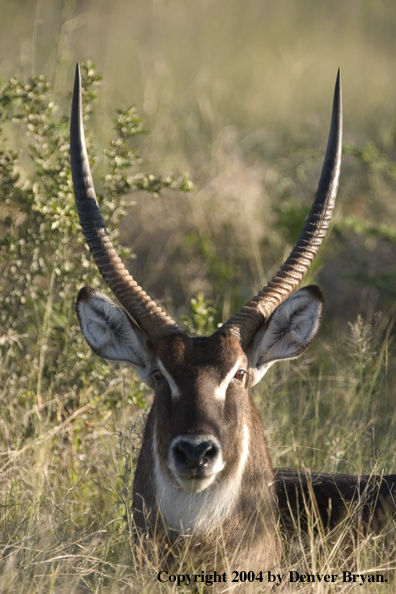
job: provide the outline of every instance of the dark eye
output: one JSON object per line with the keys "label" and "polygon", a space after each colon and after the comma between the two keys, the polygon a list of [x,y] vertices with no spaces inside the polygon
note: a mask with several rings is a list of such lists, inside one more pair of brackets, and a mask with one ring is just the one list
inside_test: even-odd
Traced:
{"label": "dark eye", "polygon": [[157,370],[158,371],[154,371],[153,374],[152,373],[155,383],[157,383],[161,382],[164,378],[163,374],[159,371]]}
{"label": "dark eye", "polygon": [[241,369],[237,371],[234,377],[237,381],[241,383],[243,380],[246,374],[246,371],[242,369]]}

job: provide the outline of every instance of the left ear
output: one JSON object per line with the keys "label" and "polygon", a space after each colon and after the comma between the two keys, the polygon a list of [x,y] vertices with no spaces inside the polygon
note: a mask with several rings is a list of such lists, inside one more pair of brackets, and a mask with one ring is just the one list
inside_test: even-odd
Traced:
{"label": "left ear", "polygon": [[324,303],[322,292],[317,286],[308,286],[296,292],[277,308],[268,321],[257,332],[247,350],[249,365],[249,373],[253,381],[251,385],[256,384],[274,362],[279,360],[296,358],[303,354],[316,335],[320,325]]}

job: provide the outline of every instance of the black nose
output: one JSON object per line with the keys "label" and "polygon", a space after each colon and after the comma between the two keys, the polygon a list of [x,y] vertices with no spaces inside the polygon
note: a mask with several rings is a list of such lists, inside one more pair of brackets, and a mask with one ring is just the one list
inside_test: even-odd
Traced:
{"label": "black nose", "polygon": [[181,469],[183,468],[188,470],[203,469],[211,464],[216,459],[219,454],[219,446],[214,441],[206,440],[198,443],[184,439],[176,443],[173,447],[173,452],[177,466]]}

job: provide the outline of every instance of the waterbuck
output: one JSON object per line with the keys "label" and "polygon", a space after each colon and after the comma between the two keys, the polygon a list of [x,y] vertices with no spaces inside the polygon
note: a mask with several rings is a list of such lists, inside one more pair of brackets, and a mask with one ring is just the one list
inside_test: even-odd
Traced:
{"label": "waterbuck", "polygon": [[[260,419],[249,392],[275,361],[299,357],[311,343],[319,328],[323,307],[322,293],[317,286],[308,286],[294,292],[308,270],[329,226],[339,181],[342,139],[342,107],[340,74],[336,81],[330,132],[320,180],[313,204],[298,241],[279,271],[263,289],[209,337],[190,338],[143,290],[129,274],[112,246],[96,198],[84,140],[80,72],[77,64],[71,116],[70,147],[75,199],[82,229],[100,273],[121,305],[114,304],[107,296],[92,288],[82,288],[77,299],[77,312],[83,334],[93,351],[104,358],[128,363],[155,394],[145,429],[135,475],[133,491],[133,514],[136,525],[141,532],[172,542],[182,536],[201,551],[225,556],[231,569],[266,570],[279,561],[280,549],[277,532],[278,508],[286,522],[316,490],[324,520],[332,508],[327,525],[336,522],[345,510],[345,499],[351,501],[367,482],[368,478],[334,476],[301,474],[292,470],[273,471]],[[312,477],[314,489],[308,488]]]}

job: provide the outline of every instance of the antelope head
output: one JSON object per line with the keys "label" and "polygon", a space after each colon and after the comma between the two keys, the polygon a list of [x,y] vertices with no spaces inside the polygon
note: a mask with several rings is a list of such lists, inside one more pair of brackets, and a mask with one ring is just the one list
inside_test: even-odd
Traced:
{"label": "antelope head", "polygon": [[324,300],[318,287],[310,286],[293,293],[306,273],[327,231],[335,201],[340,172],[342,125],[341,87],[339,73],[336,82],[329,140],[319,183],[312,207],[296,245],[278,272],[269,283],[211,336],[202,338],[191,338],[149,297],[130,275],[117,255],[109,238],[96,198],[85,145],[82,117],[80,72],[77,65],[72,108],[70,147],[75,198],[82,230],[100,273],[121,305],[117,305],[97,290],[83,287],[78,296],[77,311],[82,331],[93,351],[104,358],[128,363],[155,392],[154,402],[147,423],[134,484],[134,504],[137,520],[144,509],[164,522],[166,526],[180,532],[194,529],[209,533],[214,526],[226,524],[232,511],[243,507],[243,501],[257,507],[257,497],[263,505],[272,508],[275,501],[272,470],[259,417],[249,395],[249,389],[259,381],[273,362],[300,356],[314,339],[319,327]]}

